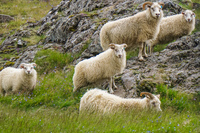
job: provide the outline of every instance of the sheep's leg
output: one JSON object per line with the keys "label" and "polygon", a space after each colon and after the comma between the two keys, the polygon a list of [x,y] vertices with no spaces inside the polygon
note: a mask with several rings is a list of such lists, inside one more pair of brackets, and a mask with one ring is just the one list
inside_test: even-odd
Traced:
{"label": "sheep's leg", "polygon": [[138,55],[139,61],[145,61],[142,55],[143,52],[143,48],[144,46],[142,42],[139,46],[139,54]]}
{"label": "sheep's leg", "polygon": [[150,57],[151,55],[151,46],[148,45],[147,47],[147,51]]}
{"label": "sheep's leg", "polygon": [[109,91],[112,95],[114,92],[112,88],[113,78],[111,76],[109,86]]}
{"label": "sheep's leg", "polygon": [[118,88],[115,84],[114,78],[112,76],[112,82],[115,89],[119,89]]}
{"label": "sheep's leg", "polygon": [[3,88],[0,87],[1,95],[4,96],[5,96],[6,92]]}
{"label": "sheep's leg", "polygon": [[147,58],[148,56],[146,52],[146,43],[144,41],[143,46],[143,51],[142,52],[143,56]]}

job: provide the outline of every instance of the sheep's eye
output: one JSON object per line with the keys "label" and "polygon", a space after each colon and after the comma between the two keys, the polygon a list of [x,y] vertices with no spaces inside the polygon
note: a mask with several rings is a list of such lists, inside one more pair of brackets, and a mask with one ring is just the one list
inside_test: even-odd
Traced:
{"label": "sheep's eye", "polygon": [[155,102],[152,102],[153,105],[155,105]]}
{"label": "sheep's eye", "polygon": [[153,10],[154,12],[154,8],[150,8]]}
{"label": "sheep's eye", "polygon": [[117,52],[118,52],[118,49],[114,50]]}

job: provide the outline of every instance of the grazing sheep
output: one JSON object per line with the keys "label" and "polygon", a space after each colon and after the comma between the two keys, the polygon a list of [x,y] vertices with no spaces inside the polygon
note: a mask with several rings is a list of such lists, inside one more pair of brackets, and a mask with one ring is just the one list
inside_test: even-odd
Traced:
{"label": "grazing sheep", "polygon": [[110,44],[110,48],[102,53],[101,53],[95,57],[89,58],[91,59],[86,59],[78,63],[75,67],[75,72],[73,77],[73,81],[74,87],[73,92],[80,88],[88,85],[89,84],[96,83],[105,79],[110,79],[109,88],[110,93],[114,93],[114,91],[112,89],[112,84],[116,89],[117,87],[113,79],[113,77],[115,74],[122,73],[126,65],[126,55],[125,48],[128,46],[125,44],[120,44],[122,45],[114,44]]}
{"label": "grazing sheep", "polygon": [[[27,94],[32,92],[36,85],[37,76],[37,72],[34,69],[35,66],[36,68],[36,64],[34,63],[28,64],[22,63],[21,65],[20,63],[20,68],[16,68],[8,67],[4,69],[0,72],[0,91],[3,96],[5,96],[11,94],[23,93],[27,93]],[[20,69],[21,68],[23,69]]]}
{"label": "grazing sheep", "polygon": [[152,54],[153,50],[153,46],[155,46],[157,44],[163,44],[168,43],[182,36],[191,34],[191,33],[195,28],[195,13],[190,10],[185,10],[187,11],[184,11],[180,14],[166,17],[161,20],[160,29],[160,31],[156,39],[154,40],[147,41],[147,44],[149,49],[150,55]]}
{"label": "grazing sheep", "polygon": [[103,90],[96,89],[92,89],[85,93],[82,98],[81,98],[79,111],[81,112],[85,112],[84,111],[92,113],[93,112],[108,113],[115,113],[119,111],[123,111],[128,110],[128,111],[137,110],[142,110],[146,109],[158,111],[162,111],[160,107],[161,101],[160,103],[159,97],[160,99],[160,95],[154,95],[150,93],[146,92],[142,92],[139,96],[146,95],[146,97],[142,99],[136,98],[132,98],[126,99],[128,98],[122,98],[118,96],[111,94],[110,94]]}
{"label": "grazing sheep", "polygon": [[147,4],[148,9],[144,11],[137,13],[136,15],[121,19],[114,21],[109,22],[104,25],[101,30],[100,33],[101,47],[102,45],[103,50],[107,50],[109,48],[109,44],[112,43],[118,43],[116,44],[126,43],[128,46],[128,50],[133,48],[137,48],[139,45],[139,52],[138,56],[140,61],[144,60],[143,56],[147,57],[145,45],[145,41],[155,38],[159,32],[160,28],[160,22],[163,16],[162,8],[165,4],[161,2],[156,2],[154,3],[150,2],[146,2],[143,5],[143,10]]}

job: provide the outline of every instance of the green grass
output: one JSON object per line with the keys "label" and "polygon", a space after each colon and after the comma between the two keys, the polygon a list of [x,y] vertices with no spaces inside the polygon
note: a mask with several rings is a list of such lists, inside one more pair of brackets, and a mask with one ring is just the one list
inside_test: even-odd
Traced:
{"label": "green grass", "polygon": [[0,97],[0,106],[1,110],[0,115],[0,121],[1,123],[0,128],[1,132],[65,132],[96,132],[100,133],[105,132],[153,132],[157,133],[164,132],[187,132],[198,133],[200,130],[199,123],[200,125],[200,116],[199,112],[200,106],[200,99],[199,95],[196,95],[181,93],[162,84],[158,84],[156,93],[161,95],[161,107],[163,111],[159,113],[142,111],[144,112],[131,111],[124,113],[119,113],[111,115],[87,114],[79,115],[79,101],[84,92],[80,92],[78,95],[74,96],[72,92],[73,88],[72,78],[74,71],[74,67],[67,64],[68,71],[64,72],[61,70],[48,72],[50,74],[39,74],[38,79],[37,86],[31,95],[27,96],[20,95],[16,96]]}
{"label": "green grass", "polygon": [[26,41],[28,46],[34,45],[38,44],[39,41],[43,41],[45,37],[45,35],[39,35],[41,36],[35,35],[31,35],[30,37],[26,37],[22,38],[25,42]]}
{"label": "green grass", "polygon": [[12,29],[18,29],[19,27],[27,22],[34,22],[39,20],[47,14],[50,9],[54,6],[58,5],[61,1],[62,0],[50,0],[50,2],[45,2],[41,0],[1,0],[0,3],[0,14],[5,14],[14,17],[14,20],[9,22],[10,23],[2,23],[0,26],[1,29],[0,34],[6,33],[10,31]]}
{"label": "green grass", "polygon": [[[162,84],[156,86],[157,90],[154,92],[157,94],[161,94],[161,107],[163,111],[159,113],[153,112],[139,111],[132,111],[110,115],[88,114],[79,115],[79,105],[80,99],[86,90],[83,90],[76,95],[72,94],[73,86],[72,78],[74,73],[74,66],[69,65],[73,58],[67,54],[62,54],[54,50],[43,50],[38,52],[34,60],[37,64],[38,78],[37,85],[33,93],[27,96],[21,95],[10,96],[4,97],[0,97],[0,109],[1,107],[0,116],[0,131],[3,132],[72,132],[96,132],[100,133],[105,132],[153,132],[157,133],[164,132],[189,132],[196,133],[200,132],[199,123],[200,125],[200,116],[199,112],[200,106],[200,94],[196,95],[181,93]],[[66,66],[65,72],[61,69]]]}
{"label": "green grass", "polygon": [[139,49],[134,49],[136,50],[128,51],[126,53],[126,59],[128,60],[132,57],[134,57],[138,55],[138,53]]}
{"label": "green grass", "polygon": [[47,73],[54,70],[55,71],[62,69],[67,64],[68,64],[73,61],[73,56],[72,58],[71,54],[65,53],[67,54],[63,54],[57,51],[48,49],[49,50],[44,50],[38,51],[35,57],[35,61],[38,66],[38,72],[41,73],[45,73],[43,72]]}

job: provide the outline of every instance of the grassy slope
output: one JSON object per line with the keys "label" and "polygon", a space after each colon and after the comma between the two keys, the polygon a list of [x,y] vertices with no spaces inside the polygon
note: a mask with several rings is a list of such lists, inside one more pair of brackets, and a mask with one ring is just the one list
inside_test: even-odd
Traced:
{"label": "grassy slope", "polygon": [[[65,54],[60,54],[57,52],[48,50],[38,53],[35,59],[35,62],[43,62],[47,68],[43,69],[39,63],[37,70],[39,75],[36,89],[34,90],[33,94],[26,96],[21,95],[17,96],[0,97],[0,106],[1,110],[0,115],[0,131],[5,132],[79,132],[143,132],[199,132],[200,116],[199,112],[200,106],[200,99],[199,95],[190,95],[178,92],[168,88],[164,85],[157,85],[157,93],[161,94],[162,109],[163,113],[147,112],[139,112],[135,111],[108,116],[101,116],[97,114],[91,115],[84,114],[84,116],[80,116],[78,112],[80,97],[84,94],[86,90],[82,90],[81,92],[74,96],[72,92],[73,87],[72,80],[74,66],[69,65],[70,61]],[[41,58],[45,52],[48,52],[47,57],[42,59]],[[67,66],[65,72],[62,71],[63,64]],[[55,66],[55,59],[59,60],[61,62]],[[52,58],[54,54],[56,58]]]}
{"label": "grassy slope", "polygon": [[[0,97],[0,131],[3,132],[100,132],[98,133],[107,132],[184,132],[200,132],[200,99],[199,95],[193,95],[183,94],[169,88],[164,85],[157,85],[157,93],[161,94],[162,109],[163,113],[145,112],[130,112],[108,116],[90,115],[79,116],[78,112],[80,97],[84,94],[85,90],[83,90],[77,95],[73,97],[72,91],[73,87],[72,78],[74,70],[72,69],[75,68],[69,64],[73,61],[73,56],[68,54],[61,54],[55,51],[48,50],[39,52],[34,60],[38,65],[37,69],[38,73],[38,79],[37,86],[32,95],[26,96],[21,95],[17,96]],[[28,5],[27,1],[17,0],[4,5],[0,5],[4,12],[8,14],[17,17],[16,10],[22,14],[25,1],[26,6],[33,10],[33,5],[36,1],[29,1],[32,6]],[[45,9],[41,9],[44,15],[38,16],[37,20],[44,16],[51,7],[46,2],[39,2],[42,7],[48,7]],[[16,27],[27,21],[20,20],[19,25],[16,21]],[[67,66],[65,72],[61,69],[65,66]],[[15,4],[22,9],[14,8]],[[30,18],[36,18],[38,15],[34,15]],[[13,7],[15,11],[8,11],[13,9],[8,6]],[[1,33],[5,33],[3,29]],[[28,12],[29,8],[25,10]],[[18,4],[22,2],[22,5]],[[40,4],[34,4],[37,6]],[[57,2],[57,4],[61,1]],[[1,13],[3,13],[1,9]]]}
{"label": "grassy slope", "polygon": [[2,23],[0,26],[0,30],[1,28],[0,34],[7,33],[11,30],[14,29],[18,29],[19,27],[27,22],[34,22],[39,20],[46,15],[51,8],[59,4],[61,0],[50,0],[50,2],[49,3],[37,0],[1,0],[0,3],[0,14],[5,14],[14,17],[14,21],[12,21],[8,23]]}

